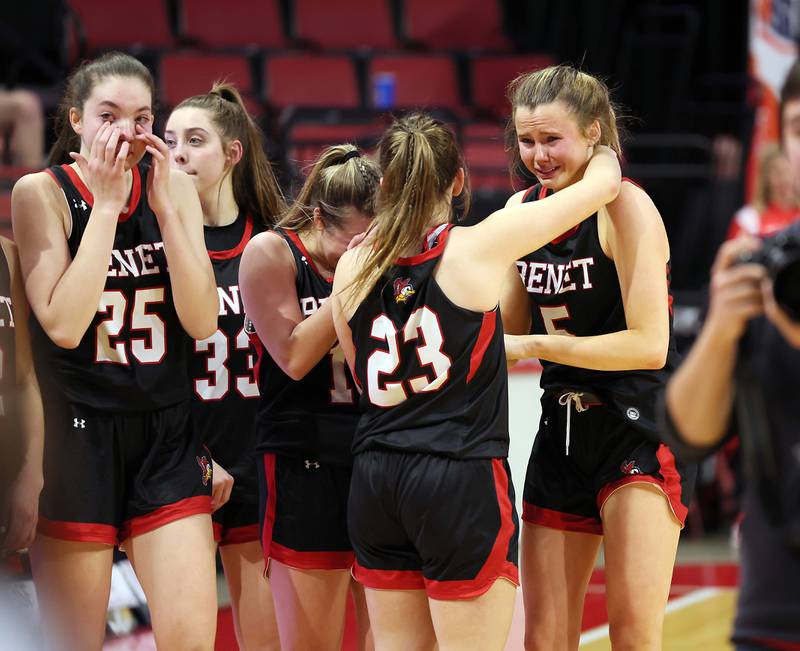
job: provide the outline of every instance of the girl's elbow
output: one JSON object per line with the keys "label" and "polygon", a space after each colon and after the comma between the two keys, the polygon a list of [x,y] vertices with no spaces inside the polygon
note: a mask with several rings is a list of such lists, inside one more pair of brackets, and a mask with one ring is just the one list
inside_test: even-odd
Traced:
{"label": "girl's elbow", "polygon": [[185,328],[188,334],[195,340],[203,340],[212,336],[216,331],[218,326],[217,319],[217,312],[216,309],[212,315],[205,315],[201,318],[191,321],[191,324]]}
{"label": "girl's elbow", "polygon": [[73,350],[78,347],[82,339],[82,334],[64,328],[54,327],[46,331],[51,340],[60,348]]}
{"label": "girl's elbow", "polygon": [[649,370],[658,370],[663,369],[666,364],[668,355],[668,343],[662,346],[654,347],[648,354],[645,361],[645,368]]}

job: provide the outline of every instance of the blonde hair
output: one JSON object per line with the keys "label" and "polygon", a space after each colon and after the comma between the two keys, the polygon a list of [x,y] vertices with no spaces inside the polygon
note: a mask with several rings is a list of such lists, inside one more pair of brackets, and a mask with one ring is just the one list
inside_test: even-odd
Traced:
{"label": "blonde hair", "polygon": [[238,206],[247,213],[263,220],[266,225],[272,225],[287,207],[273,170],[264,150],[262,133],[246,110],[242,97],[234,85],[223,82],[216,82],[208,93],[190,97],[182,101],[174,110],[189,107],[197,108],[207,111],[220,136],[224,147],[234,140],[240,140],[243,150],[242,159],[233,167],[232,178],[234,198]]}
{"label": "blonde hair", "polygon": [[375,215],[375,197],[380,181],[380,173],[376,163],[365,157],[361,156],[357,148],[350,143],[327,147],[320,155],[307,177],[296,199],[279,220],[277,227],[300,232],[309,229],[313,222],[313,210],[318,207],[326,227],[342,228],[346,210],[351,207],[370,217]]}
{"label": "blonde hair", "polygon": [[[379,144],[379,162],[383,177],[378,199],[377,213],[370,230],[373,235],[374,246],[367,252],[360,269],[353,281],[354,296],[383,275],[405,251],[417,244],[427,229],[436,213],[449,198],[447,194],[464,162],[454,134],[448,126],[426,114],[416,113],[395,120],[383,136]],[[469,192],[466,183],[463,193],[466,209],[469,205]]]}
{"label": "blonde hair", "polygon": [[521,75],[511,81],[507,88],[507,96],[512,108],[512,114],[506,130],[506,140],[507,148],[512,154],[511,168],[512,172],[522,163],[518,150],[515,118],[517,109],[523,107],[532,110],[541,105],[561,101],[574,117],[580,129],[585,133],[596,119],[599,123],[601,135],[598,144],[610,146],[621,158],[622,152],[620,141],[621,128],[618,122],[618,108],[611,100],[609,90],[605,83],[596,77],[567,65],[557,65]]}
{"label": "blonde hair", "polygon": [[780,160],[784,155],[778,144],[774,143],[765,147],[760,157],[752,204],[757,211],[760,212],[767,208],[773,199],[771,183],[769,178],[776,162]]}

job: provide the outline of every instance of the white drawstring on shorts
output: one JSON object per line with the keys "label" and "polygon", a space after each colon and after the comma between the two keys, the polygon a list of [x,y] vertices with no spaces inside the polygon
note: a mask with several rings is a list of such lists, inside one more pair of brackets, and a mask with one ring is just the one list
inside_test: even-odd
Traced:
{"label": "white drawstring on shorts", "polygon": [[584,393],[580,392],[568,392],[561,395],[558,401],[561,406],[566,406],[567,412],[566,435],[565,447],[567,456],[569,455],[570,437],[571,413],[571,404],[574,404],[576,412],[581,412],[586,411],[589,407],[583,405],[582,400]]}

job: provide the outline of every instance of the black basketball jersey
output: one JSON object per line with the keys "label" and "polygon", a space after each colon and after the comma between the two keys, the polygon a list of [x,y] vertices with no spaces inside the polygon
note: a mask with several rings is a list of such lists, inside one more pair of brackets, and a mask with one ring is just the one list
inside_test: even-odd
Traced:
{"label": "black basketball jersey", "polygon": [[13,435],[16,424],[12,411],[16,403],[17,380],[16,357],[15,314],[12,300],[10,266],[4,251],[0,246],[0,434],[8,444],[7,436]]}
{"label": "black basketball jersey", "polygon": [[223,227],[204,227],[205,241],[215,276],[219,301],[218,330],[210,337],[194,342],[194,354],[191,361],[191,375],[193,383],[193,412],[197,429],[216,460],[232,474],[241,466],[253,464],[249,452],[254,451],[256,415],[258,407],[259,389],[254,375],[255,359],[245,327],[245,318],[238,280],[241,257],[247,243],[255,235],[264,230],[263,223],[242,212],[234,223]]}
{"label": "black basketball jersey", "polygon": [[[351,445],[358,418],[356,390],[341,348],[337,343],[331,351],[298,382],[290,378],[271,357],[254,332],[250,338],[258,353],[257,370],[261,395],[258,416],[258,450],[295,456],[306,460],[345,465],[351,464]],[[296,268],[296,290],[304,319],[314,313],[330,296],[333,279],[321,275],[297,234],[291,230],[275,229],[275,234],[283,238],[292,253]]]}
{"label": "black basketball jersey", "polygon": [[[191,341],[180,323],[175,310],[163,241],[155,214],[149,207],[143,185],[149,167],[141,163],[132,169],[133,181],[129,206],[119,217],[105,283],[96,314],[76,349],[60,348],[52,342],[36,320],[32,319],[33,348],[39,377],[46,395],[54,392],[70,401],[103,411],[136,412],[153,410],[183,401],[189,398],[188,349]],[[75,257],[87,226],[93,203],[92,195],[75,171],[67,165],[50,167],[47,171],[60,186],[66,198],[71,214],[71,231],[67,240],[70,254]]]}
{"label": "black basketball jersey", "polygon": [[[598,229],[598,217],[596,213],[548,244],[518,261],[517,265],[529,296],[532,320],[531,333],[582,336],[600,335],[626,330],[627,326],[616,264],[602,251]],[[585,369],[541,360],[543,369],[541,383],[542,389],[557,391],[563,389],[591,391],[617,409],[634,425],[648,432],[655,431],[655,396],[679,362],[672,329],[672,297],[670,293],[669,304],[670,334],[666,366],[659,370],[602,371]],[[523,196],[523,203],[546,197],[546,189],[537,183]],[[668,286],[670,279],[670,267],[668,262],[665,270]]]}
{"label": "black basketball jersey", "polygon": [[412,257],[399,259],[372,289],[357,309],[349,323],[356,348],[355,371],[361,391],[362,415],[354,443],[354,453],[370,449],[389,449],[441,455],[453,458],[491,458],[507,456],[509,443],[507,377],[502,324],[498,308],[487,312],[475,312],[455,305],[447,298],[434,278],[433,273],[446,246],[450,226],[441,226],[429,235],[425,252]]}

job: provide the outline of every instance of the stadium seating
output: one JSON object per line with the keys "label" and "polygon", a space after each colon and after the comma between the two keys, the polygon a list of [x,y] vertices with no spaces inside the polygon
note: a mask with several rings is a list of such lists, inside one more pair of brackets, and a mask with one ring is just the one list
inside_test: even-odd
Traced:
{"label": "stadium seating", "polygon": [[357,109],[361,107],[361,99],[353,60],[348,56],[300,54],[285,54],[268,57],[263,65],[264,91],[264,98],[271,107],[279,110],[290,106],[310,108],[328,107],[338,109]]}
{"label": "stadium seating", "polygon": [[429,0],[401,0],[401,32],[407,40],[435,50],[447,49],[470,50],[474,49],[489,50],[508,50],[508,43],[503,33],[500,3],[487,0],[437,0],[433,3]]}
{"label": "stadium seating", "polygon": [[135,5],[119,2],[105,2],[98,0],[69,0],[69,5],[79,18],[85,36],[87,49],[92,53],[111,48],[140,49],[142,48],[155,49],[169,48],[174,44],[164,0],[137,0]]}
{"label": "stadium seating", "polygon": [[394,106],[399,109],[412,108],[444,109],[456,113],[463,112],[463,104],[460,96],[456,64],[452,57],[445,55],[398,55],[396,56],[377,56],[368,61],[368,105],[372,107],[386,108],[376,104],[372,91],[377,76],[388,73],[395,76]]}
{"label": "stadium seating", "polygon": [[388,0],[336,0],[336,2],[322,2],[318,0],[293,0],[293,36],[314,46],[327,49],[353,49],[366,48],[383,49],[396,47],[397,43],[394,33]]}
{"label": "stadium seating", "polygon": [[478,115],[490,118],[506,118],[510,113],[510,108],[506,96],[506,88],[509,82],[521,73],[528,72],[546,67],[552,64],[553,60],[547,55],[519,55],[515,56],[497,56],[475,57],[471,62],[471,74],[472,106]]}
{"label": "stadium seating", "polygon": [[209,54],[194,52],[166,54],[161,60],[161,72],[160,77],[163,101],[168,107],[172,107],[188,96],[207,92],[215,81],[223,79],[234,83],[242,94],[249,110],[257,116],[261,113],[261,108],[254,99],[254,87],[249,60],[242,55]]}
{"label": "stadium seating", "polygon": [[276,48],[284,47],[286,43],[278,0],[209,0],[183,0],[179,6],[179,31],[182,37],[191,41],[194,45],[213,48],[245,47]]}

